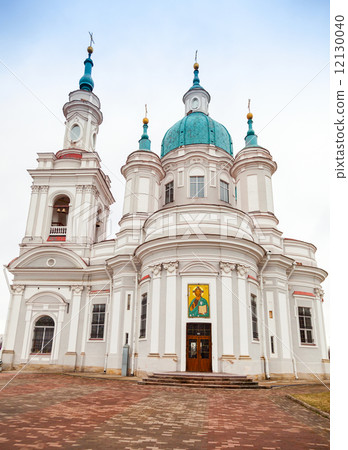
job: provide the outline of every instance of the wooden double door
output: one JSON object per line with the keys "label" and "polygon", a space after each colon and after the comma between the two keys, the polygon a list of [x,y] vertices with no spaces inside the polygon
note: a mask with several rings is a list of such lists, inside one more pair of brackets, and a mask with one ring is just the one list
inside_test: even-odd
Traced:
{"label": "wooden double door", "polygon": [[212,366],[211,324],[209,323],[188,323],[187,325],[186,356],[186,370],[193,372],[212,372]]}

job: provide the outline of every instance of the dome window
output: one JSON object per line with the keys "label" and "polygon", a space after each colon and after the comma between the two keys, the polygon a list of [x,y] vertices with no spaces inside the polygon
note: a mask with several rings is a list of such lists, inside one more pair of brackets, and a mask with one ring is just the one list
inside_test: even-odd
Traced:
{"label": "dome window", "polygon": [[197,110],[199,108],[200,104],[199,99],[196,97],[194,97],[191,102],[191,109],[193,110]]}

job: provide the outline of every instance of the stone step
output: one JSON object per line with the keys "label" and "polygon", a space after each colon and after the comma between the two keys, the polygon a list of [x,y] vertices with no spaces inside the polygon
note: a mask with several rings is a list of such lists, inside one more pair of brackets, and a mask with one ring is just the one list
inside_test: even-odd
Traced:
{"label": "stone step", "polygon": [[254,384],[256,385],[259,384],[251,379],[244,379],[240,380],[236,379],[235,380],[227,379],[199,379],[184,378],[174,377],[155,377],[149,376],[145,379],[155,383],[168,382],[180,384],[194,384],[198,383],[219,384],[250,384]]}
{"label": "stone step", "polygon": [[226,378],[231,379],[251,379],[244,375],[221,374],[206,373],[204,372],[199,373],[191,372],[182,372],[184,373],[178,372],[169,373],[163,372],[155,372],[150,376],[163,377],[174,377],[187,378],[220,379]]}
{"label": "stone step", "polygon": [[192,376],[184,375],[186,376],[176,375],[168,375],[154,374],[152,375],[148,375],[149,378],[164,379],[191,380],[197,380],[226,381],[224,380],[231,381],[237,381],[235,382],[243,381],[247,381],[251,380],[250,378],[239,376],[232,377],[226,376],[227,377],[215,376]]}
{"label": "stone step", "polygon": [[205,383],[184,383],[180,384],[173,382],[166,381],[164,380],[160,382],[154,382],[145,378],[143,381],[139,381],[138,384],[152,386],[157,386],[180,387],[203,388],[228,389],[261,389],[268,388],[265,386],[260,386],[256,383],[257,384],[211,384],[207,382]]}

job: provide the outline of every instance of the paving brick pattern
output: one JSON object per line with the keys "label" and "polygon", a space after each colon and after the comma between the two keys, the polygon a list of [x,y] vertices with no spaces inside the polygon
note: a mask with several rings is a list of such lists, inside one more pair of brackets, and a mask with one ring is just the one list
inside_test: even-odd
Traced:
{"label": "paving brick pattern", "polygon": [[[155,386],[144,386],[128,381],[105,380],[46,374],[19,374],[0,394],[0,449],[11,449],[82,448],[87,449],[207,449],[244,448],[271,450],[316,449],[329,448],[329,421],[287,398],[286,393],[309,392],[318,392],[326,388],[318,385],[281,388],[252,391],[178,388]],[[0,388],[4,386],[13,374],[0,372]]]}

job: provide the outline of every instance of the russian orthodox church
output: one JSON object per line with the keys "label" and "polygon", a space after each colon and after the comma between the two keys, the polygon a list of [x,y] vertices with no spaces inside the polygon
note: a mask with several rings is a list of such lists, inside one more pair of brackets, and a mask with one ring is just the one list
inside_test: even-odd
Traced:
{"label": "russian orthodox church", "polygon": [[55,153],[38,153],[38,168],[28,171],[33,179],[27,224],[19,255],[8,264],[8,269],[14,276],[2,355],[4,368],[35,368],[72,371],[93,371],[142,375],[153,372],[214,372],[252,376],[256,378],[326,376],[329,372],[322,306],[323,292],[321,284],[328,274],[316,265],[314,244],[283,237],[273,208],[272,175],[278,168],[269,151],[260,145],[253,129],[253,114],[248,112],[245,146],[235,154],[229,130],[209,116],[210,95],[200,84],[198,62],[194,64],[193,86],[184,94],[185,116],[165,132],[159,157],[152,149],[148,133],[148,117],[144,118],[139,148],[130,154],[121,169],[126,185],[119,231],[114,239],[105,239],[110,206],[115,202],[109,177],[101,170],[101,160],[96,150],[97,135],[103,119],[99,98],[93,93],[92,66],[92,47],[88,47],[88,55],[78,90],[71,92],[63,110],[66,121],[63,149]]}

